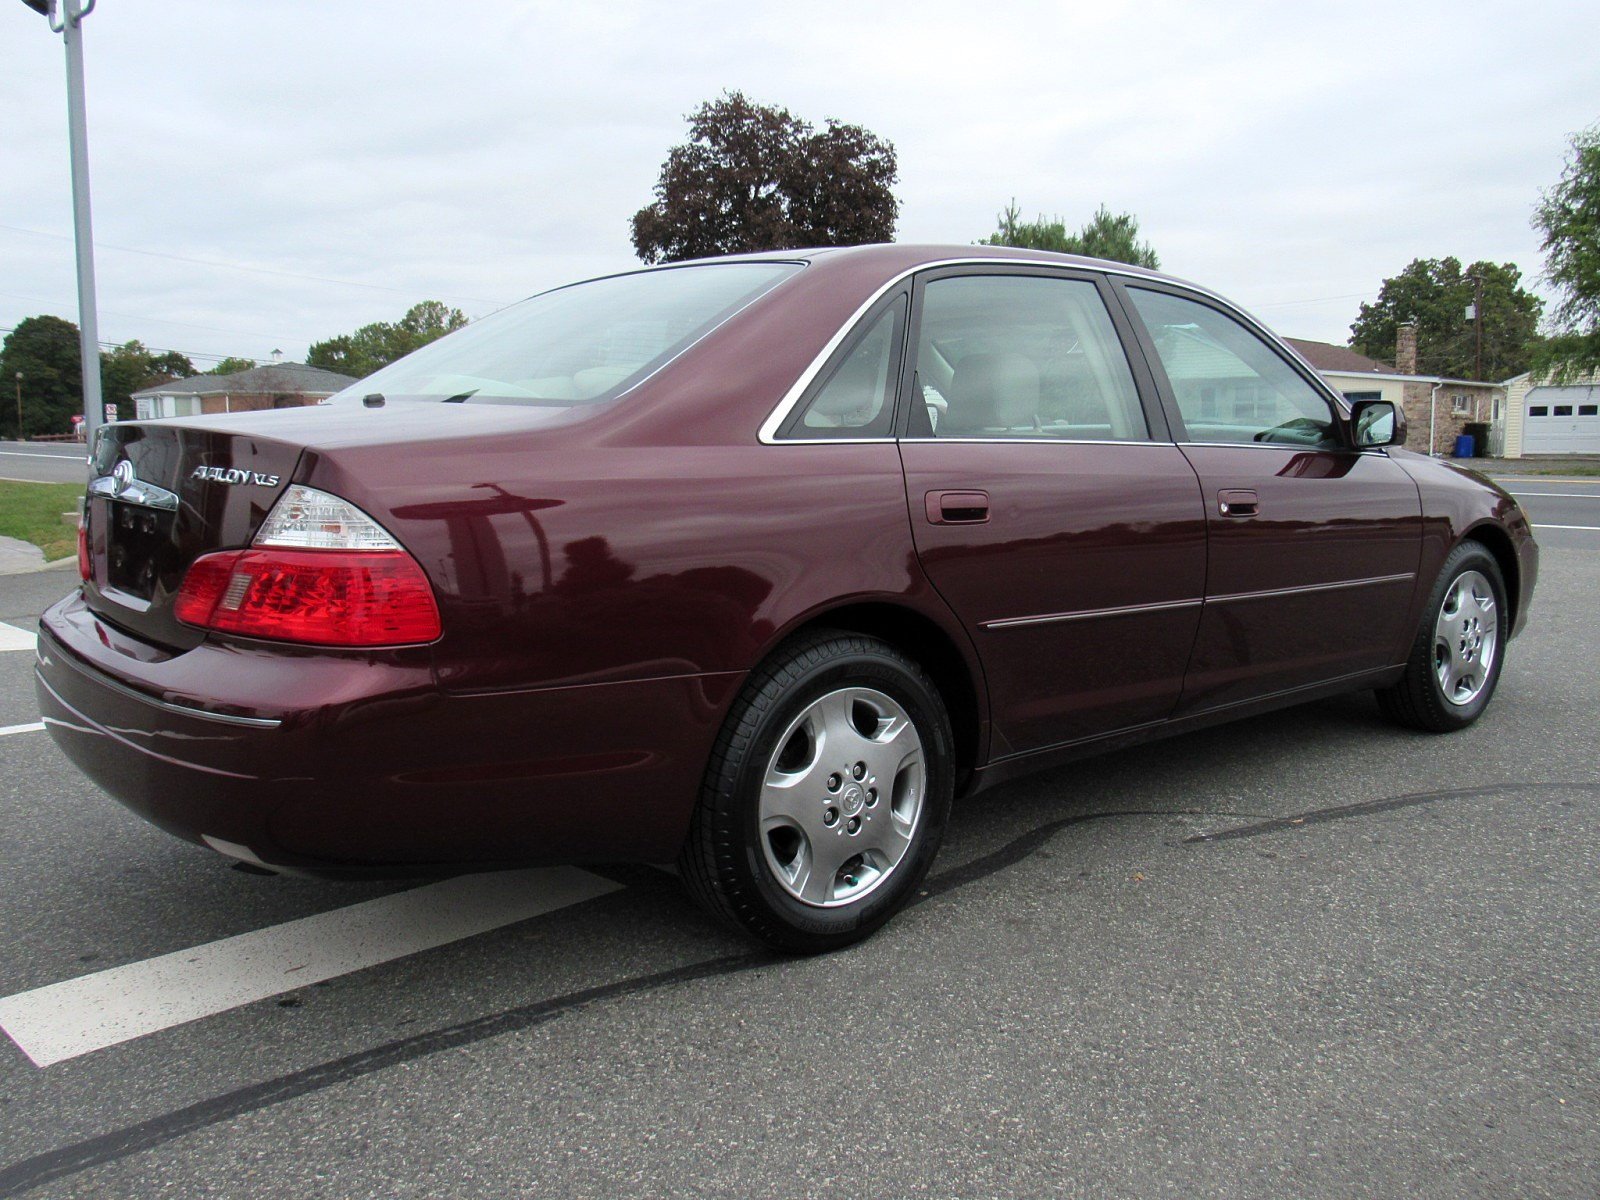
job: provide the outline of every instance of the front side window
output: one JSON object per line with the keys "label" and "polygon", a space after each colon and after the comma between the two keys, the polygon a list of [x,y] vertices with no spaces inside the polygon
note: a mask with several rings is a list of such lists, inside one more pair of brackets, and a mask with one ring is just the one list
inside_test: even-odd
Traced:
{"label": "front side window", "polygon": [[665,268],[588,281],[542,293],[476,322],[401,359],[334,397],[330,403],[360,403],[362,397],[377,392],[389,399],[425,399],[564,407],[606,401],[632,386],[801,267],[797,264],[758,262]]}
{"label": "front side window", "polygon": [[1341,445],[1332,408],[1328,402],[1261,338],[1234,319],[1206,305],[1170,294],[1132,287],[1127,291],[1147,328],[1170,384],[1191,443],[1280,443],[1329,449]]}
{"label": "front side window", "polygon": [[1147,440],[1149,431],[1126,358],[1098,289],[1092,282],[1037,276],[987,274],[933,279],[924,287],[916,360],[916,381],[921,394],[912,403],[910,435],[914,437],[1079,440]]}

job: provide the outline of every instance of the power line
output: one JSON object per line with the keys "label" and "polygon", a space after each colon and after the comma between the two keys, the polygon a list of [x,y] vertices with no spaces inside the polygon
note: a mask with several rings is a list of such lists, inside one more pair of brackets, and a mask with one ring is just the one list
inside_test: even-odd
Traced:
{"label": "power line", "polygon": [[[107,243],[96,239],[95,247],[161,259],[279,277],[402,294],[414,294],[413,290],[331,277],[324,277],[219,260],[212,260]],[[55,240],[72,241],[65,235],[0,223],[0,228],[12,232]],[[457,294],[439,293],[442,298],[505,306],[509,301]]]}
{"label": "power line", "polygon": [[[146,314],[133,314],[117,310],[110,310],[102,308],[98,311],[129,320],[150,322],[225,334],[277,342],[295,342],[303,340],[309,343],[318,339],[298,336],[288,337],[279,334],[269,335],[264,333],[215,327],[156,317]],[[0,296],[50,308],[65,307],[54,302],[35,297],[0,291]]]}

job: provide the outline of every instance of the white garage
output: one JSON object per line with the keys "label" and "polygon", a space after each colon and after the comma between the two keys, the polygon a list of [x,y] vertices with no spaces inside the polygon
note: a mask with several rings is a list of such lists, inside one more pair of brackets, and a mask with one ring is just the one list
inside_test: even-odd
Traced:
{"label": "white garage", "polygon": [[1558,453],[1600,453],[1600,387],[1537,387],[1528,392],[1522,449],[1525,454]]}
{"label": "white garage", "polygon": [[1600,378],[1568,386],[1536,385],[1525,375],[1508,382],[1508,407],[1505,434],[1505,452],[1508,457],[1551,454],[1600,454]]}

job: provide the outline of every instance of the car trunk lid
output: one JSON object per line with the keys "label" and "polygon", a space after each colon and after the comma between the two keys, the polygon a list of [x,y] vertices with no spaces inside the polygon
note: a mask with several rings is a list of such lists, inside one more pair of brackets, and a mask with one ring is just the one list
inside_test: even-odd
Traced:
{"label": "car trunk lid", "polygon": [[270,509],[288,485],[302,453],[301,445],[251,431],[156,422],[107,425],[96,443],[86,512],[90,575],[83,588],[88,606],[107,621],[168,650],[190,649],[204,638],[204,632],[182,624],[173,613],[173,600],[191,563],[200,555],[217,550],[248,546]]}

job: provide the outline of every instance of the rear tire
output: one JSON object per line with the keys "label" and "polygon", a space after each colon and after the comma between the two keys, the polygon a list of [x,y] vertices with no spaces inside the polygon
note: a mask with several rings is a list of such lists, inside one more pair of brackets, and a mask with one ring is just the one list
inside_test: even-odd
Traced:
{"label": "rear tire", "polygon": [[784,647],[746,681],[715,746],[678,867],[691,892],[712,914],[776,950],[804,955],[831,951],[866,938],[904,906],[930,867],[941,842],[953,793],[953,744],[949,718],[940,694],[918,664],[883,641],[851,633],[822,630]]}
{"label": "rear tire", "polygon": [[1498,564],[1482,544],[1467,540],[1456,547],[1446,560],[1428,602],[1402,678],[1396,685],[1376,692],[1381,711],[1392,720],[1404,726],[1432,733],[1452,732],[1473,724],[1487,707],[1500,677],[1509,625],[1505,588]]}

